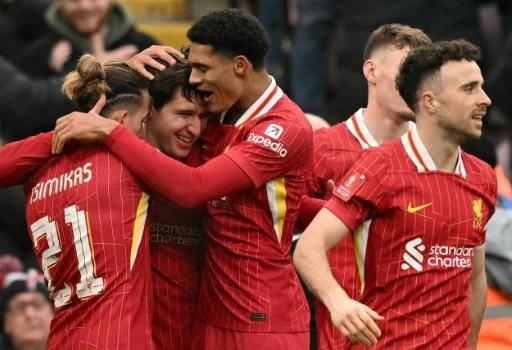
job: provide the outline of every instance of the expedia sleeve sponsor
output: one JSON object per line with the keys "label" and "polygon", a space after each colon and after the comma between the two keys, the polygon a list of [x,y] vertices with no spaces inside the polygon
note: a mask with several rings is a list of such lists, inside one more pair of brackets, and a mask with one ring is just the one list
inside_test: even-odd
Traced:
{"label": "expedia sleeve sponsor", "polygon": [[276,141],[272,141],[271,139],[261,135],[258,135],[253,132],[251,132],[248,137],[246,141],[254,143],[258,145],[260,145],[269,149],[273,151],[278,154],[281,158],[285,158],[288,152],[283,143]]}

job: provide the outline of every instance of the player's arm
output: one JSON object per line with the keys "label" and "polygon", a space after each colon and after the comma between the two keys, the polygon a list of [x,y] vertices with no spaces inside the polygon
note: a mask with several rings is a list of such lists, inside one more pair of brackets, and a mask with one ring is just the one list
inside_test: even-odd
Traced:
{"label": "player's arm", "polygon": [[251,189],[254,185],[250,177],[242,170],[238,164],[224,154],[214,158],[202,166],[198,167],[191,167],[163,154],[139,138],[117,122],[96,115],[76,113],[59,119],[57,123],[56,132],[53,142],[54,152],[60,152],[66,143],[71,140],[94,142],[102,142],[138,177],[149,187],[168,199],[185,208],[192,208],[222,196]]}
{"label": "player's arm", "polygon": [[482,246],[476,248],[473,258],[473,271],[470,283],[470,294],[469,311],[471,319],[471,330],[469,338],[469,345],[474,349],[476,349],[477,342],[480,329],[486,304],[487,283],[485,269],[485,250]]}
{"label": "player's arm", "polygon": [[0,148],[0,187],[7,187],[22,184],[26,181],[31,174],[53,157],[51,145],[53,133],[42,133],[20,141],[9,143]]}
{"label": "player's arm", "polygon": [[324,303],[330,312],[333,324],[347,337],[354,342],[359,342],[367,346],[375,345],[381,334],[380,330],[375,321],[383,318],[367,306],[351,299],[335,279],[330,268],[326,253],[342,240],[345,235],[349,234],[349,228],[336,216],[330,210],[323,208],[307,228],[297,245],[293,259],[297,270],[306,284],[317,298]]}

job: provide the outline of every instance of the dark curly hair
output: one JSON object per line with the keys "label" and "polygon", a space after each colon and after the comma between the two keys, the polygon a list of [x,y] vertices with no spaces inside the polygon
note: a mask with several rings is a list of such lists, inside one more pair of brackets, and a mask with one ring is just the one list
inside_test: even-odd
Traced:
{"label": "dark curly hair", "polygon": [[463,39],[458,40],[442,41],[419,47],[413,50],[404,61],[401,66],[396,81],[396,85],[397,89],[404,100],[411,109],[416,112],[421,87],[426,81],[436,79],[440,71],[441,67],[449,61],[477,61],[481,58],[481,53],[479,48],[473,44]]}
{"label": "dark curly hair", "polygon": [[251,62],[255,70],[259,70],[264,67],[265,61],[265,57],[270,47],[270,41],[267,33],[260,21],[253,16],[244,11],[237,9],[227,9],[223,10],[211,12],[199,19],[189,30],[187,34],[189,40],[193,43],[212,46],[214,51],[230,57],[235,57],[238,55],[243,55]]}

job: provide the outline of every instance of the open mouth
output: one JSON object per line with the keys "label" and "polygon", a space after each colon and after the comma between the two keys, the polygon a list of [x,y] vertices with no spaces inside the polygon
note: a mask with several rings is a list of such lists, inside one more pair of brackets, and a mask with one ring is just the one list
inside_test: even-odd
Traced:
{"label": "open mouth", "polygon": [[195,139],[190,137],[185,136],[177,134],[176,133],[176,137],[183,143],[187,145],[190,145],[194,143]]}
{"label": "open mouth", "polygon": [[213,94],[211,91],[205,90],[199,90],[201,95],[202,100],[206,103],[208,103],[212,100]]}

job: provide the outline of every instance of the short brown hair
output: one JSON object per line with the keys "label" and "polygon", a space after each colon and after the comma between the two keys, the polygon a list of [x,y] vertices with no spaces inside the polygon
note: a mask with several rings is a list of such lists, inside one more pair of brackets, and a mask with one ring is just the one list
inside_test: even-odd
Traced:
{"label": "short brown hair", "polygon": [[432,42],[429,36],[420,29],[409,27],[411,26],[394,23],[392,24],[386,24],[381,26],[374,31],[372,33],[368,39],[364,49],[363,60],[365,61],[369,59],[376,50],[388,46],[393,46],[398,49],[401,49],[406,46],[410,47],[412,49],[428,44]]}
{"label": "short brown hair", "polygon": [[478,61],[481,56],[480,48],[465,40],[459,39],[460,40],[442,41],[423,46],[414,50],[404,61],[401,66],[396,81],[396,86],[401,96],[410,108],[416,112],[420,89],[426,80],[435,78],[443,65],[450,61]]}

